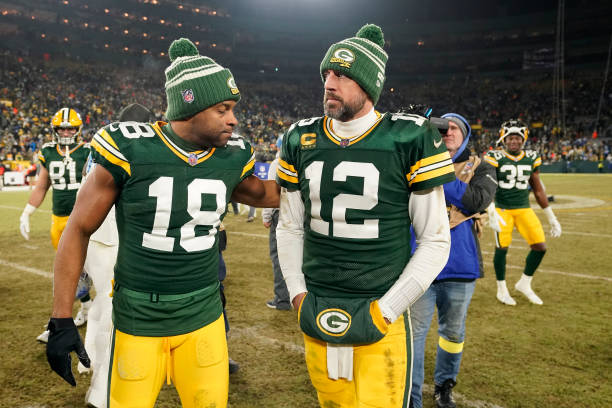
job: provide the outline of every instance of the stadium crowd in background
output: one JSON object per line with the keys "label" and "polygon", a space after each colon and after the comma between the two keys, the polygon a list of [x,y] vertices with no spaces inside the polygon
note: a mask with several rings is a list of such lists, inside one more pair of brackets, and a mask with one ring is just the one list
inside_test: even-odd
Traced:
{"label": "stadium crowd in background", "polygon": [[[427,80],[407,84],[401,89],[384,89],[380,111],[396,111],[409,104],[422,103],[432,107],[434,114],[452,110],[460,110],[473,119],[474,128],[471,143],[472,152],[481,155],[493,148],[498,137],[497,130],[502,118],[518,117],[530,125],[530,137],[525,147],[541,152],[544,164],[565,160],[606,161],[606,168],[612,165],[612,141],[600,130],[600,137],[593,138],[594,115],[591,108],[597,100],[601,79],[597,74],[577,73],[568,79],[567,134],[562,138],[550,121],[550,75],[539,73],[490,77],[473,75],[452,77],[444,80]],[[6,52],[0,75],[0,161],[20,156],[29,160],[50,137],[49,121],[52,114],[66,104],[81,114],[84,122],[83,136],[87,141],[98,128],[111,122],[126,102],[139,102],[151,107],[158,121],[163,119],[164,99],[160,97],[163,86],[157,71],[120,68],[113,66],[79,64],[67,61],[51,61],[14,55]],[[240,82],[244,92],[244,100],[237,108],[238,125],[236,131],[253,143],[259,161],[272,161],[276,152],[276,139],[298,118],[320,115],[313,107],[319,106],[322,96],[321,90],[311,85],[293,84],[275,80],[268,82]],[[602,110],[600,129],[605,129],[612,123],[612,104],[607,102]],[[446,97],[449,93],[460,94],[457,106],[449,106]],[[606,95],[609,102],[612,95]]]}

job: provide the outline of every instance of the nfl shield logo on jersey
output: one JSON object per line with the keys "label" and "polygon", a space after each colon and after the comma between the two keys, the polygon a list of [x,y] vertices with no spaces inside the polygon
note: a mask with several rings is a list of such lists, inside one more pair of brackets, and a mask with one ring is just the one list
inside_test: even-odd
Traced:
{"label": "nfl shield logo on jersey", "polygon": [[186,89],[181,92],[184,102],[188,103],[192,103],[194,100],[195,99],[194,96],[192,89]]}
{"label": "nfl shield logo on jersey", "polygon": [[194,166],[197,164],[197,157],[195,153],[190,153],[188,159],[188,161],[189,165]]}

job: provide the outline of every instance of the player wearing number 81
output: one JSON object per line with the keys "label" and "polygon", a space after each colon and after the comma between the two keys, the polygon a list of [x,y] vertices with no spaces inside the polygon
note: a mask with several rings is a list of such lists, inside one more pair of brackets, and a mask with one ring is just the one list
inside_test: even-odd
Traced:
{"label": "player wearing number 81", "polygon": [[[54,138],[52,142],[44,144],[38,154],[40,166],[37,182],[35,187],[31,194],[20,218],[20,230],[23,237],[29,241],[30,225],[30,217],[42,203],[50,186],[52,189],[52,210],[50,236],[54,249],[58,249],[58,244],[75,203],[77,192],[81,184],[83,168],[90,153],[90,145],[78,139],[81,133],[83,123],[79,114],[73,109],[65,107],[55,113],[51,120],[51,126]],[[83,325],[87,320],[87,314],[91,303],[88,290],[78,294],[81,300],[81,308],[75,320],[78,326]],[[46,343],[50,331],[46,330],[36,338],[39,342]]]}
{"label": "player wearing number 81", "polygon": [[544,211],[551,226],[551,236],[556,237],[561,236],[561,227],[551,208],[539,177],[539,167],[543,161],[537,151],[521,149],[528,136],[527,126],[519,120],[509,120],[501,125],[499,143],[503,143],[504,149],[489,151],[483,159],[496,168],[498,187],[495,198],[495,209],[503,221],[499,232],[496,233],[496,248],[494,256],[494,266],[497,282],[497,300],[508,305],[516,305],[515,301],[509,294],[505,279],[507,250],[512,241],[512,232],[515,226],[532,249],[527,256],[524,272],[514,288],[526,296],[532,304],[543,305],[542,301],[531,288],[531,280],[546,251],[545,237],[542,225],[529,204],[529,185],[532,189],[537,202]]}
{"label": "player wearing number 81", "polygon": [[278,207],[278,189],[273,180],[266,184],[253,175],[254,157],[252,148],[244,139],[231,133],[237,123],[233,111],[240,95],[232,74],[209,58],[200,55],[192,41],[182,39],[172,42],[169,52],[172,63],[166,70],[167,117],[169,121],[152,124],[132,122],[113,123],[99,130],[92,141],[96,166],[82,188],[59,249],[55,264],[55,291],[51,333],[46,355],[52,368],[70,382],[74,382],[67,357],[72,349],[81,350],[80,338],[66,318],[72,312],[66,303],[66,295],[75,283],[75,271],[83,262],[87,240],[115,204],[119,246],[114,278],[113,307],[113,334],[109,375],[109,408],[138,406],[153,407],[164,380],[173,382],[179,393],[183,407],[226,406],[228,390],[228,356],[218,278],[218,230],[230,199],[254,206]]}
{"label": "player wearing number 81", "polygon": [[[321,73],[325,87],[324,106],[325,116],[303,120],[291,126],[284,136],[277,173],[277,182],[282,186],[277,239],[279,260],[294,308],[299,309],[299,323],[304,335],[306,363],[321,406],[348,407],[406,407],[409,402],[411,378],[411,335],[407,309],[427,288],[445,264],[448,257],[450,235],[442,184],[455,179],[452,162],[439,133],[425,118],[414,115],[380,113],[373,109],[382,89],[387,58],[382,31],[376,25],[365,25],[355,36],[332,45],[321,63]],[[411,259],[410,222],[414,224],[419,247]]]}

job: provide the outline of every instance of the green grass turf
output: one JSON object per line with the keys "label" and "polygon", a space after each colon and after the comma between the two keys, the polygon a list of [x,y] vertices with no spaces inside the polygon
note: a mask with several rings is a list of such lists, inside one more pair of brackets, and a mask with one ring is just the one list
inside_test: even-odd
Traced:
{"label": "green grass turf", "polygon": [[[612,177],[608,175],[571,175],[541,174],[548,194],[558,197],[552,205],[563,228],[563,236],[554,240],[547,235],[548,251],[533,281],[533,288],[544,301],[544,306],[532,305],[512,287],[521,275],[528,244],[516,233],[508,257],[507,283],[518,304],[514,307],[504,306],[495,300],[496,285],[492,262],[494,243],[492,231],[485,228],[482,244],[485,266],[485,279],[479,279],[469,312],[463,362],[454,393],[460,407],[612,407],[610,372],[612,365],[612,267]],[[241,364],[240,371],[230,377],[230,407],[317,407],[316,398],[304,364],[303,343],[296,321],[296,313],[271,310],[264,305],[272,296],[272,273],[269,259],[267,234],[258,211],[255,222],[246,224],[246,215],[228,214],[225,221],[229,238],[228,249],[224,254],[229,270],[225,285],[231,329],[229,339],[230,356]],[[51,279],[32,272],[51,273],[54,254],[48,234],[50,222],[50,193],[41,208],[31,218],[31,240],[26,242],[19,234],[19,216],[30,192],[0,192],[0,293],[2,301],[0,312],[0,333],[3,343],[0,353],[0,381],[3,390],[0,407],[83,407],[89,376],[76,374],[78,385],[74,389],[48,369],[43,346],[34,341],[51,313]],[[433,407],[431,386],[437,338],[435,322],[427,338],[425,407]],[[155,407],[178,407],[180,403],[175,388],[164,386]],[[542,211],[536,211],[548,233],[548,226]]]}

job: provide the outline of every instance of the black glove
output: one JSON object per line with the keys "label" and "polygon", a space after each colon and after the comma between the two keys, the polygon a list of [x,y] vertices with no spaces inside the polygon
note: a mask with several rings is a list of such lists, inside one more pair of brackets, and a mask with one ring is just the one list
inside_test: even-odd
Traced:
{"label": "black glove", "polygon": [[90,367],[90,360],[87,354],[77,329],[72,318],[51,318],[48,324],[49,336],[46,351],[47,359],[51,369],[59,375],[72,386],[76,386],[76,382],[71,369],[71,359],[70,352],[75,351],[81,363],[88,368]]}

